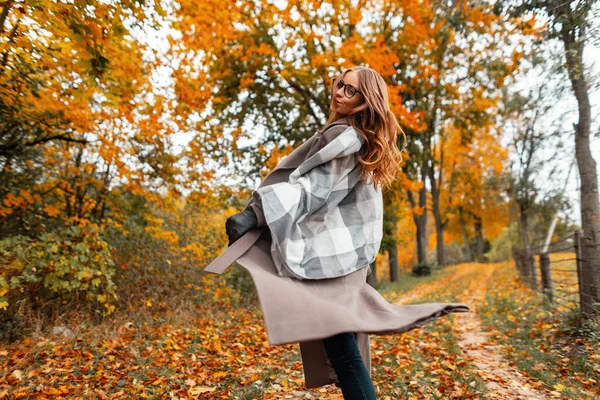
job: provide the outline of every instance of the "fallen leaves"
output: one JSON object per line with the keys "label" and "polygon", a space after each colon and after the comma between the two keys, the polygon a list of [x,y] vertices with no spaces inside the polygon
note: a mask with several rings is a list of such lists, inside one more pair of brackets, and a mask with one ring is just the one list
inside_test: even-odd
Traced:
{"label": "fallen leaves", "polygon": [[[0,367],[4,373],[0,378],[0,399],[41,396],[60,396],[89,397],[117,399],[141,398],[218,399],[222,398],[309,399],[342,399],[340,389],[333,385],[307,390],[305,386],[302,365],[297,345],[269,346],[260,311],[242,308],[237,309],[220,302],[218,307],[207,305],[198,312],[203,316],[191,323],[175,326],[163,323],[145,324],[127,318],[108,334],[81,331],[77,338],[70,340],[52,337],[35,340],[27,338],[4,347],[0,352]],[[457,335],[466,328],[454,318],[441,318],[419,329],[401,334],[371,337],[372,373],[378,397],[383,400],[440,398],[449,399],[476,399],[484,396],[483,381],[492,381],[500,385],[512,385],[509,379],[487,374],[476,366],[480,360],[464,355],[458,345]],[[500,339],[504,340],[510,367],[516,369],[529,354],[514,341],[520,337],[520,326],[527,323],[529,312],[534,313],[536,322],[533,327],[541,339],[536,341],[547,354],[560,354],[553,363],[539,360],[531,365],[531,373],[551,373],[573,379],[590,390],[599,387],[595,377],[600,371],[600,355],[588,348],[588,343],[582,339],[562,343],[553,333],[560,323],[538,308],[526,306],[536,298],[515,284],[499,265],[466,264],[444,269],[444,274],[428,281],[427,285],[415,285],[410,293],[392,292],[386,294],[390,299],[407,298],[425,302],[450,301],[465,302],[473,285],[481,284],[479,268],[497,268],[499,276],[493,279],[490,295],[500,299],[494,309],[484,303],[470,304],[490,321],[504,321],[502,335],[481,341],[474,345],[483,348],[494,346]],[[577,359],[576,348],[585,348],[595,369],[592,375],[573,373],[573,365]],[[531,385],[534,389],[544,389],[561,397],[567,397],[570,389],[565,381],[559,380],[548,387]],[[508,302],[516,296],[519,300],[518,307]]]}
{"label": "fallen leaves", "polygon": [[[506,263],[494,268],[492,281],[487,290],[486,303],[482,309],[482,317],[485,328],[491,332],[493,340],[502,345],[504,357],[513,361],[513,366],[518,367],[524,376],[531,376],[541,380],[545,389],[549,390],[551,395],[563,398],[594,398],[600,396],[600,385],[594,380],[590,381],[589,377],[597,375],[600,370],[599,356],[600,348],[598,342],[577,332],[573,317],[577,316],[562,302],[548,304],[540,293],[533,291],[521,282],[512,263]],[[551,255],[551,259],[574,259],[572,254],[561,253]],[[574,262],[570,261],[573,265],[567,265],[564,261],[559,267],[565,270],[574,270]],[[568,275],[553,277],[564,283]],[[510,317],[518,314],[518,318]]]}

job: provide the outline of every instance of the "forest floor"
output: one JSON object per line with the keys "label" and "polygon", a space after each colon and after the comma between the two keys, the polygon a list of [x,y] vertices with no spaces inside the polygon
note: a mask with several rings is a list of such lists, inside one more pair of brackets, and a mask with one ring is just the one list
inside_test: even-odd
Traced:
{"label": "forest floor", "polygon": [[[39,398],[124,399],[134,398],[169,399],[342,399],[341,390],[333,385],[309,390],[305,389],[298,345],[269,346],[258,303],[243,307],[232,305],[225,289],[212,303],[191,301],[187,309],[159,311],[148,321],[123,318],[97,325],[70,327],[71,335],[58,332],[51,336],[43,333],[0,345],[0,399]],[[447,315],[418,329],[401,334],[371,337],[372,367],[373,380],[379,399],[594,399],[600,397],[600,339],[583,328],[573,328],[573,315],[545,301],[544,297],[520,284],[513,265],[509,263],[489,264],[468,263],[436,270],[428,277],[402,276],[399,282],[382,284],[378,289],[391,303],[408,304],[431,302],[466,303],[472,312]]]}

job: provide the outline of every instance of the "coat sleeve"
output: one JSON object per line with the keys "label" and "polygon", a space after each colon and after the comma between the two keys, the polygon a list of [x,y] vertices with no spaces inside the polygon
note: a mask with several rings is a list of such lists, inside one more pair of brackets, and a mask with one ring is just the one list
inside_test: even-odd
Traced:
{"label": "coat sleeve", "polygon": [[355,153],[333,159],[315,167],[304,173],[292,175],[288,182],[277,183],[257,189],[255,193],[259,199],[255,204],[260,203],[265,221],[272,228],[281,220],[285,220],[288,224],[293,223],[308,215],[319,211],[325,204],[332,205],[336,204],[344,197],[337,199],[331,197],[337,194],[345,195],[355,183],[350,175],[356,175],[357,169],[357,161]]}
{"label": "coat sleeve", "polygon": [[[332,262],[332,269],[326,268],[319,256],[328,256],[328,260],[339,256],[344,257],[338,251],[344,252],[351,247],[352,243],[335,244],[332,240],[335,235],[345,241],[350,233],[341,223],[346,217],[353,219],[353,215],[341,216],[338,204],[344,200],[360,178],[360,166],[355,153],[332,159],[301,174],[293,175],[288,182],[276,183],[256,190],[262,206],[266,224],[269,228],[272,240],[271,253],[280,276],[293,276],[299,279],[318,279],[327,277],[334,269],[333,265],[338,266],[339,262]],[[332,243],[326,254],[317,250],[325,243]]]}
{"label": "coat sleeve", "polygon": [[[308,155],[308,158],[329,143],[345,130],[347,129],[349,125],[343,125],[336,125],[324,131],[321,136],[319,141],[311,149]],[[257,227],[263,227],[267,225],[262,205],[259,197],[255,191],[244,209],[251,207],[253,210],[257,218]]]}
{"label": "coat sleeve", "polygon": [[[329,242],[337,237],[347,239],[350,229],[343,224],[359,220],[357,215],[340,216],[340,205],[361,179],[361,166],[358,160],[359,140],[348,142],[350,135],[339,143],[347,145],[343,149],[332,147],[308,160],[291,174],[287,182],[281,182],[258,188],[255,193],[262,206],[266,224],[269,228],[272,240],[271,252],[275,251],[274,259],[280,275],[287,274],[286,270],[298,277],[307,277],[303,271],[309,271],[313,277],[324,277],[332,271],[324,271],[319,258],[321,254],[316,250],[322,247],[322,243]],[[343,258],[343,254],[337,255],[338,251],[345,253],[353,244],[344,242],[338,245],[333,244],[327,254],[330,258],[339,256]]]}

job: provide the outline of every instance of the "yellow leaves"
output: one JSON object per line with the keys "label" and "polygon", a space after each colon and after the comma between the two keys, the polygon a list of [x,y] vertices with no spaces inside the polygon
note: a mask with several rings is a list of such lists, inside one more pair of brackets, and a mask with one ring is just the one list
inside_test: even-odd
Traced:
{"label": "yellow leaves", "polygon": [[106,310],[106,313],[109,315],[113,313],[115,311],[116,307],[114,304],[104,303],[104,306]]}
{"label": "yellow leaves", "polygon": [[225,371],[221,371],[214,374],[213,377],[216,380],[218,380],[224,377],[229,375],[229,372]]}
{"label": "yellow leaves", "polygon": [[217,301],[223,297],[228,298],[234,293],[230,287],[217,287],[213,292],[213,298],[216,302]]}
{"label": "yellow leaves", "polygon": [[[178,245],[179,239],[177,233],[173,231],[168,231],[162,230],[160,226],[147,226],[145,229],[147,233],[149,233],[153,238],[165,241],[171,245]],[[161,222],[162,224],[162,219]]]}
{"label": "yellow leaves", "polygon": [[198,396],[205,393],[210,393],[216,390],[216,387],[198,386],[196,387],[191,388],[188,390],[188,394],[192,396]]}
{"label": "yellow leaves", "polygon": [[566,385],[565,387],[564,385],[559,383],[560,384],[556,384],[553,386],[556,391],[561,392],[565,390],[566,389]]}
{"label": "yellow leaves", "polygon": [[88,27],[97,42],[105,42],[106,36],[103,32],[103,27],[99,26],[96,22],[90,21],[88,23]]}
{"label": "yellow leaves", "polygon": [[223,351],[221,344],[221,342],[217,339],[216,339],[213,344],[213,348],[219,353]]}
{"label": "yellow leaves", "polygon": [[[202,243],[198,242],[194,242],[189,244],[182,249],[184,253],[188,254],[189,258],[194,261],[206,259],[205,258],[207,255],[207,249]],[[182,257],[182,261],[185,261]]]}
{"label": "yellow leaves", "polygon": [[451,363],[448,361],[444,361],[444,366],[445,366],[451,370],[455,371],[456,370],[456,366],[455,366]]}

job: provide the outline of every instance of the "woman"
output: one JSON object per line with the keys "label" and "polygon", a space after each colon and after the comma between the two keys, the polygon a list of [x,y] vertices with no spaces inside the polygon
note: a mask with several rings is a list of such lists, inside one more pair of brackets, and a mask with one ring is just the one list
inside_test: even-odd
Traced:
{"label": "woman", "polygon": [[[344,71],[333,83],[329,117],[324,129],[288,155],[262,182],[243,211],[228,218],[226,228],[232,253],[229,257],[220,256],[221,270],[235,259],[251,273],[257,288],[271,344],[300,343],[307,388],[335,382],[341,389],[345,399],[376,399],[370,373],[370,355],[368,345],[368,333],[388,334],[408,331],[447,313],[469,311],[465,305],[440,303],[405,306],[391,305],[364,281],[381,245],[383,212],[381,189],[389,187],[400,169],[401,153],[396,144],[400,127],[389,109],[387,87],[381,76],[374,69],[358,66]],[[206,270],[215,273],[218,269],[211,264]],[[323,365],[329,367],[326,376]],[[251,246],[251,251],[244,253]]]}

